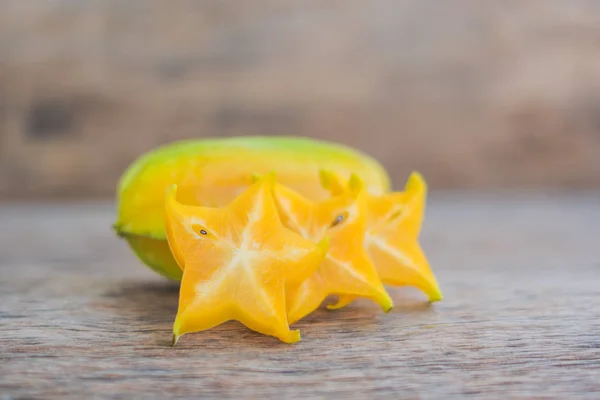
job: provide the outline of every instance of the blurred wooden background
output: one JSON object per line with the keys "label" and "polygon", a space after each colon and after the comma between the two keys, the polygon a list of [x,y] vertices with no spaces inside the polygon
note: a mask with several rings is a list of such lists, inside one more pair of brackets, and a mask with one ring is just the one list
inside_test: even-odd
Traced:
{"label": "blurred wooden background", "polygon": [[0,198],[74,197],[112,196],[118,178],[126,166],[141,153],[161,143],[188,137],[244,135],[301,135],[339,141],[360,148],[381,160],[390,169],[396,185],[400,187],[412,169],[420,170],[435,188],[600,188],[600,2],[587,0],[510,0],[484,3],[478,0],[437,1],[403,0],[236,1],[88,0],[6,0],[0,2]]}

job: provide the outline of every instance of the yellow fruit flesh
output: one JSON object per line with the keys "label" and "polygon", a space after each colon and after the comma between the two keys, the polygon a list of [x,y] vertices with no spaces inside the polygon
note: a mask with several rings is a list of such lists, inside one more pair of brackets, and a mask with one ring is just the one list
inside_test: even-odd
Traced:
{"label": "yellow fruit flesh", "polygon": [[365,246],[375,265],[383,282],[395,286],[402,286],[409,285],[418,288],[428,296],[430,301],[439,301],[443,297],[437,281],[431,269],[428,261],[418,241],[424,216],[427,193],[427,186],[422,176],[416,172],[409,177],[404,191],[400,193],[393,193],[380,196],[371,196],[369,203],[369,209],[371,213],[369,228],[365,237]]}
{"label": "yellow fruit flesh", "polygon": [[179,262],[183,262],[185,266],[180,292],[179,309],[173,328],[174,344],[182,334],[209,329],[230,320],[237,320],[253,330],[266,335],[274,336],[287,343],[292,343],[300,340],[299,331],[290,331],[286,314],[285,287],[287,283],[297,284],[312,275],[323,259],[328,248],[326,242],[316,244],[283,227],[277,212],[270,187],[274,181],[267,177],[262,181],[254,184],[227,206],[222,208],[195,207],[181,204],[176,200],[174,191],[170,193],[166,205],[166,218],[168,241]]}
{"label": "yellow fruit flesh", "polygon": [[389,311],[393,305],[392,300],[386,292],[363,246],[366,223],[366,194],[361,182],[355,179],[356,187],[341,195],[319,202],[310,201],[283,185],[276,185],[274,193],[278,209],[285,226],[303,236],[314,241],[329,236],[330,248],[325,259],[314,274],[299,285],[289,285],[286,290],[288,317],[290,323],[296,322],[316,309],[329,294],[358,296],[368,298],[379,304],[385,311]]}
{"label": "yellow fruit flesh", "polygon": [[[439,301],[443,297],[437,281],[431,269],[418,240],[424,215],[427,192],[426,182],[420,174],[415,172],[409,177],[404,192],[395,192],[377,196],[368,195],[368,210],[367,229],[364,242],[364,246],[373,262],[383,283],[395,286],[412,286],[418,288],[428,296],[430,301]],[[324,186],[328,188],[333,195],[345,192],[341,180],[329,171],[323,171],[320,176]],[[328,307],[332,309],[340,308],[352,302],[357,296],[340,295],[337,303]]]}

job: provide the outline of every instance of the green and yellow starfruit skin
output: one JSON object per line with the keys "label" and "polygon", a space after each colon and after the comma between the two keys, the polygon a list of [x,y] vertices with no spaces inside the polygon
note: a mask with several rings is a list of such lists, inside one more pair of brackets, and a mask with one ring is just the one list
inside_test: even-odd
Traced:
{"label": "green and yellow starfruit skin", "polygon": [[174,183],[178,186],[178,197],[183,203],[215,207],[223,207],[253,183],[253,176],[276,171],[278,182],[315,201],[328,198],[330,193],[321,186],[319,172],[325,169],[347,178],[353,173],[362,179],[368,192],[373,195],[380,195],[390,191],[389,175],[380,163],[363,153],[343,145],[301,137],[253,137],[216,138],[181,141],[158,148],[143,155],[131,164],[120,179],[117,196],[117,220],[114,227],[118,235],[125,238],[137,256],[152,269],[162,275],[175,280],[181,279],[182,274],[167,245],[164,217],[165,194]]}

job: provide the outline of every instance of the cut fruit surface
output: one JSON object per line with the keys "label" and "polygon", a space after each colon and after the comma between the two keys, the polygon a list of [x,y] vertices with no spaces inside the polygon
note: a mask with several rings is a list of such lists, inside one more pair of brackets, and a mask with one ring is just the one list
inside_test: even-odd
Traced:
{"label": "cut fruit surface", "polygon": [[274,202],[272,190],[275,178],[269,174],[248,188],[228,205],[222,208],[212,208],[185,205],[178,201],[176,188],[169,192],[166,203],[166,221],[169,245],[184,270],[180,291],[179,307],[173,330],[174,343],[184,334],[208,329],[230,320],[237,320],[254,331],[279,338],[282,342],[291,343],[300,340],[299,331],[290,331],[287,318],[285,287],[289,285],[297,285],[314,273],[323,260],[328,248],[327,239],[316,244],[284,227],[281,221]]}
{"label": "cut fruit surface", "polygon": [[[442,299],[442,294],[436,278],[431,269],[428,261],[418,241],[424,216],[427,193],[427,186],[425,181],[419,173],[413,172],[409,178],[403,192],[395,192],[378,196],[367,195],[368,212],[367,225],[364,245],[376,268],[383,283],[396,286],[412,286],[418,288],[428,296],[430,301],[438,301]],[[328,188],[334,196],[344,192],[342,180],[333,173],[324,170],[321,175],[324,187]],[[350,303],[354,298],[350,296],[340,296],[338,306]]]}
{"label": "cut fruit surface", "polygon": [[389,311],[393,305],[380,280],[363,246],[367,213],[366,192],[362,183],[358,177],[352,176],[348,191],[341,195],[317,202],[307,199],[298,193],[280,184],[276,184],[274,191],[276,203],[282,220],[285,226],[312,241],[317,241],[329,236],[330,248],[325,259],[313,275],[299,285],[288,285],[286,297],[289,323],[294,323],[316,309],[330,294],[356,296],[370,299],[379,304],[385,311]]}
{"label": "cut fruit surface", "polygon": [[181,275],[172,256],[154,248],[158,241],[164,241],[162,248],[166,247],[166,233],[164,221],[164,201],[167,190],[175,183],[178,187],[178,197],[183,203],[214,207],[224,207],[252,183],[252,175],[277,171],[277,181],[297,191],[310,199],[316,200],[328,197],[328,193],[319,183],[319,169],[328,169],[347,179],[354,172],[364,181],[368,192],[377,195],[389,192],[390,186],[388,174],[382,166],[372,158],[354,149],[337,144],[300,137],[234,137],[232,138],[204,139],[173,143],[154,150],[138,158],[127,170],[121,178],[118,189],[117,220],[113,226],[118,234],[126,239],[139,258],[158,273],[177,280]]}

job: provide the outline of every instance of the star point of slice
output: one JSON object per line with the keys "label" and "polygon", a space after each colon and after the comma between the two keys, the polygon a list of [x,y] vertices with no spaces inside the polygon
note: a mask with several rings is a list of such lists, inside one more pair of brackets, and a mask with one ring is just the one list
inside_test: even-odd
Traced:
{"label": "star point of slice", "polygon": [[169,191],[166,203],[166,223],[169,244],[183,272],[178,311],[173,328],[173,345],[186,333],[206,330],[230,320],[237,320],[254,331],[279,338],[282,342],[293,343],[300,340],[299,331],[290,331],[286,311],[286,285],[298,284],[314,273],[322,261],[327,251],[328,245],[326,240],[316,244],[286,228],[281,222],[273,197],[274,174],[268,174],[252,185],[225,207],[213,208],[184,205],[178,202],[176,187]]}
{"label": "star point of slice", "polygon": [[[410,175],[403,192],[393,192],[378,196],[367,195],[367,201],[369,213],[364,244],[383,282],[395,286],[414,286],[426,294],[431,302],[438,301],[443,297],[437,281],[418,241],[424,215],[427,192],[427,185],[420,173],[414,172]],[[334,195],[338,195],[344,191],[341,181],[336,175],[327,171],[321,171],[321,184]],[[337,306],[342,306],[351,302],[354,298],[346,296],[339,299]]]}
{"label": "star point of slice", "polygon": [[313,275],[298,285],[289,285],[286,295],[289,323],[296,322],[316,309],[330,295],[364,297],[378,303],[385,312],[389,311],[393,304],[363,246],[366,224],[367,206],[364,186],[358,177],[354,176],[350,180],[346,192],[323,201],[314,202],[305,198],[298,193],[282,185],[275,185],[274,192],[277,206],[284,225],[313,242],[328,236],[330,247],[324,261]]}

